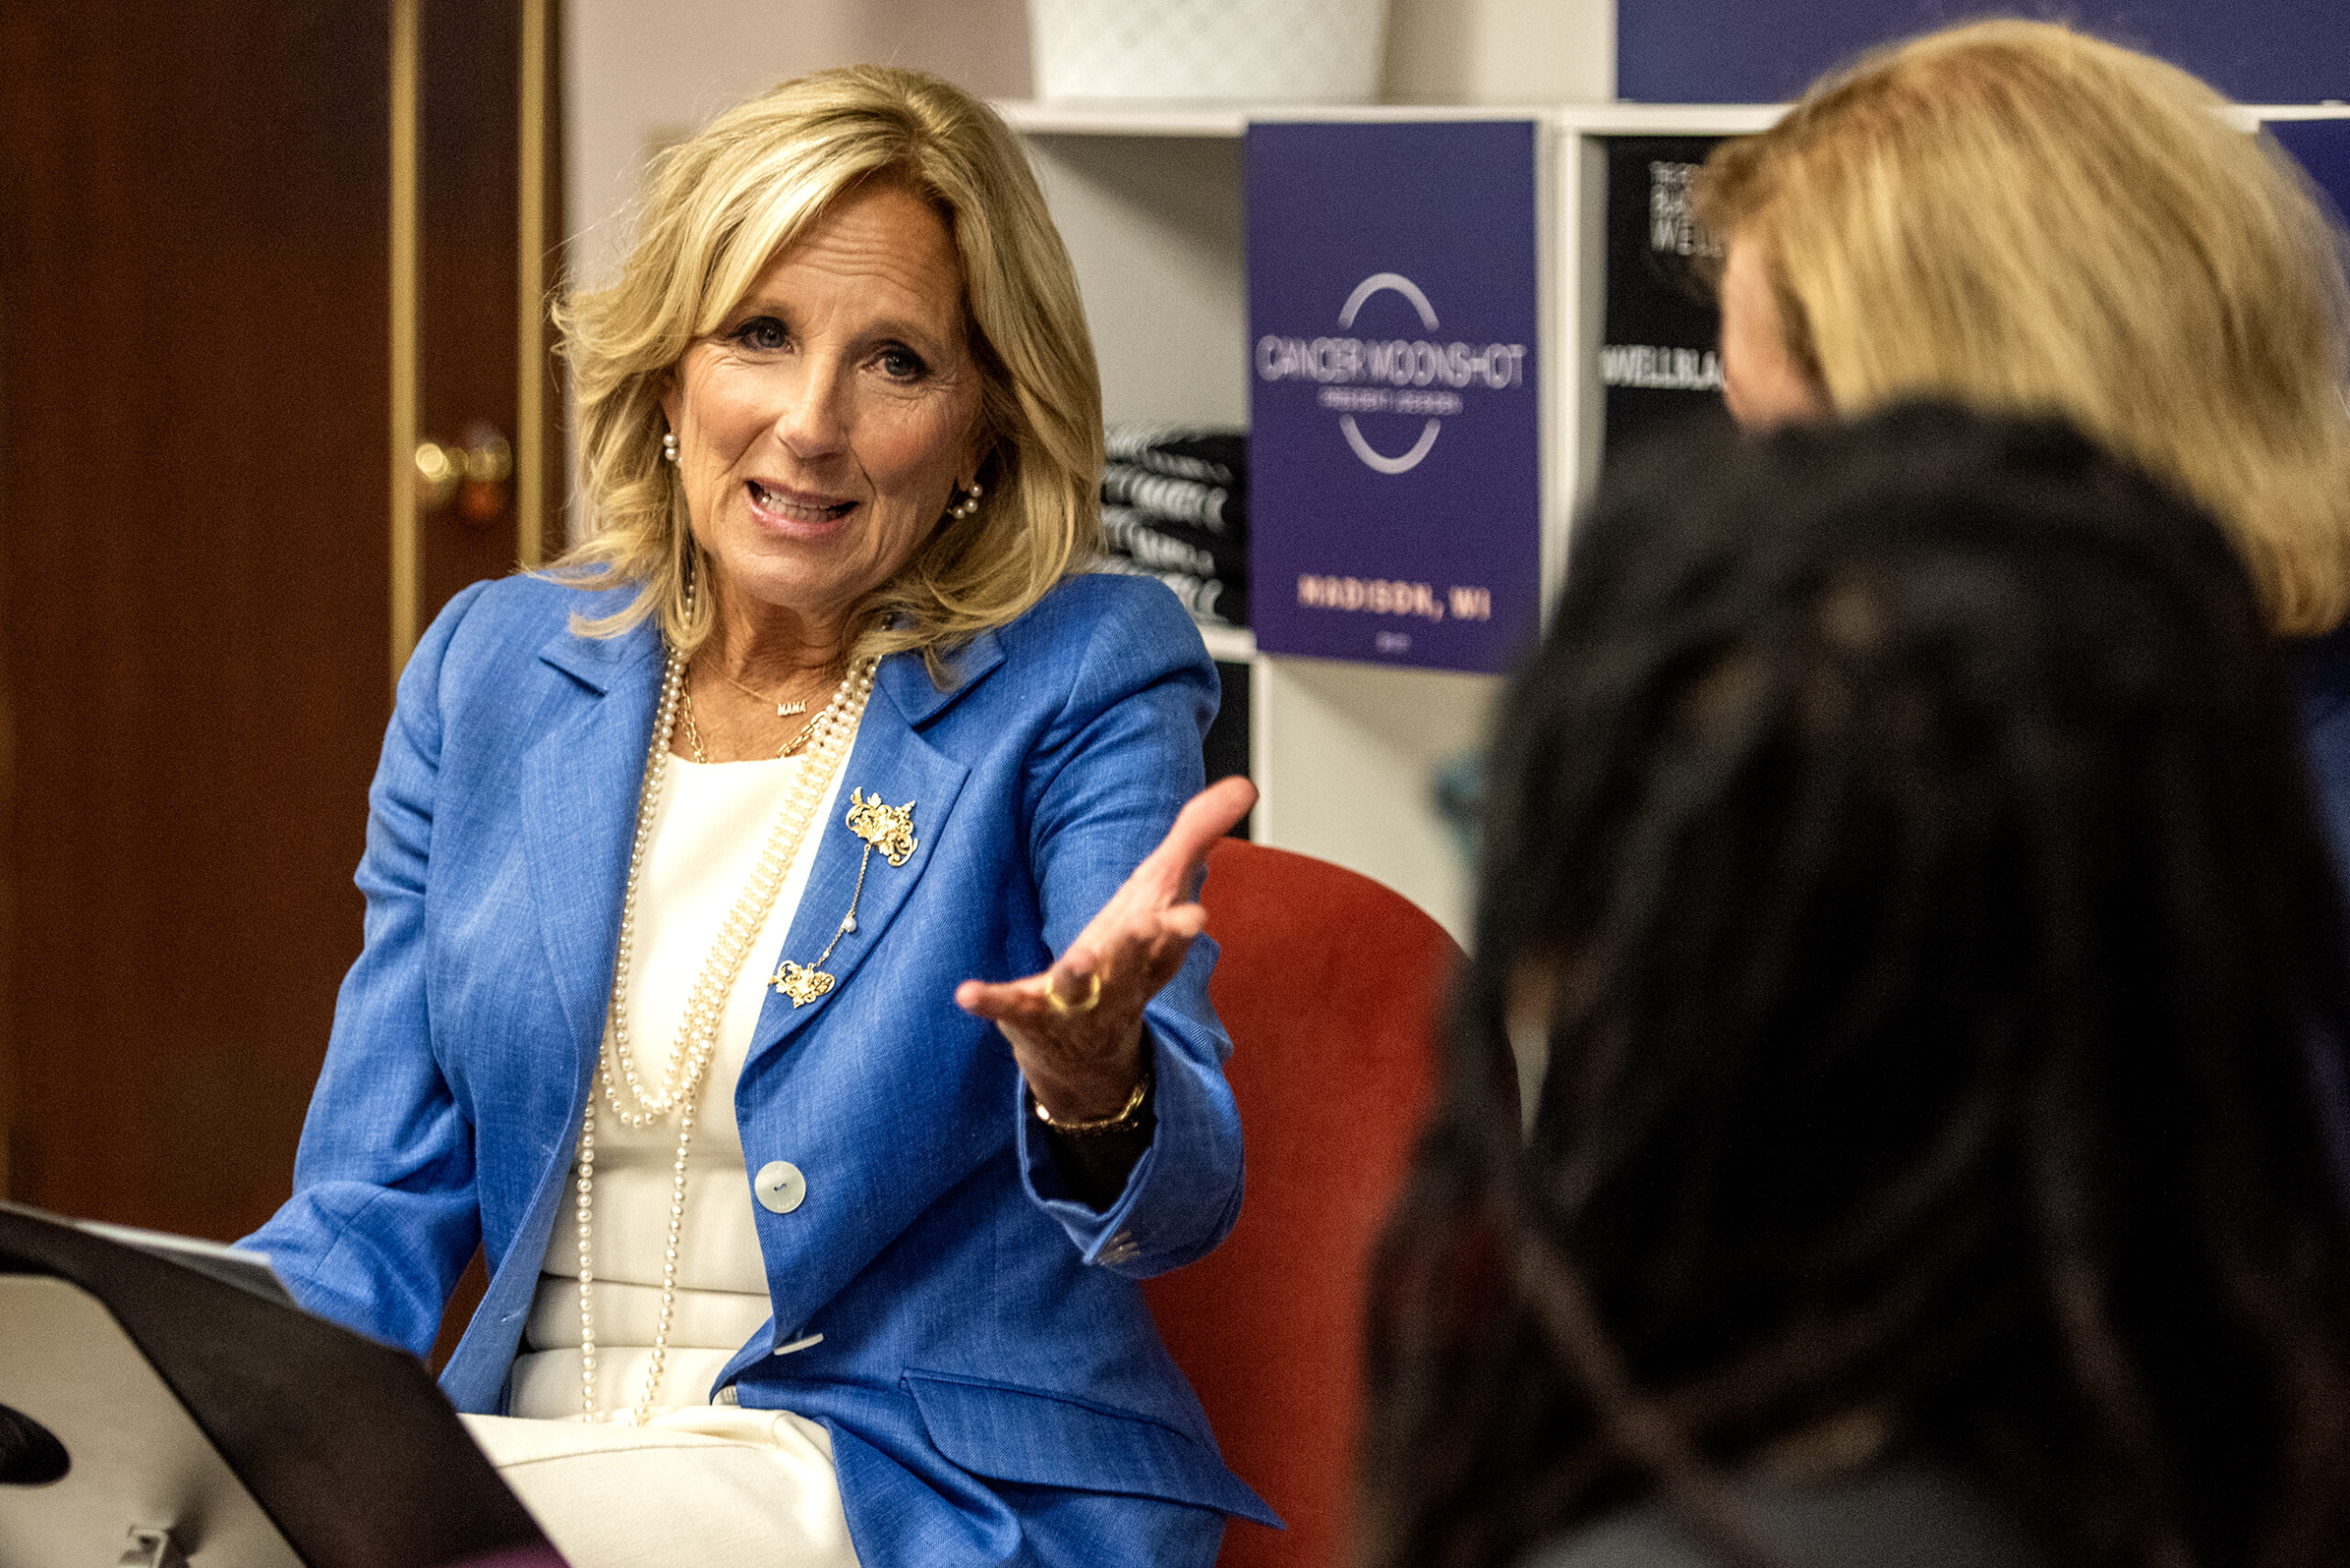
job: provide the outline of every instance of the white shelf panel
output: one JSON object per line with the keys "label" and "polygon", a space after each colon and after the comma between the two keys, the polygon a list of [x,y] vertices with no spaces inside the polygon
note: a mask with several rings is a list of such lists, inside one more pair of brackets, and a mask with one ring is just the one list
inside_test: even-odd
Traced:
{"label": "white shelf panel", "polygon": [[1031,135],[1237,139],[1244,134],[1250,110],[1245,106],[1180,101],[1121,100],[998,100],[991,105],[1013,130]]}
{"label": "white shelf panel", "polygon": [[2255,130],[2261,122],[2271,121],[2350,118],[2350,107],[2337,99],[2315,105],[2271,106],[2230,105],[2222,111],[2230,122],[2247,131]]}
{"label": "white shelf panel", "polygon": [[1237,139],[1155,135],[1111,136],[1029,134],[1026,142],[1039,183],[1075,267],[1101,370],[1105,418],[1112,422],[1246,424],[1248,416],[1249,368],[1243,229],[1242,149]]}
{"label": "white shelf panel", "polygon": [[1561,130],[1587,135],[1729,135],[1751,133],[1767,129],[1784,115],[1789,105],[1680,105],[1615,103],[1558,106],[1548,112]]}
{"label": "white shelf panel", "polygon": [[1483,744],[1504,678],[1266,655],[1251,666],[1251,776],[1261,792],[1251,824],[1256,842],[1317,857],[1360,872],[1404,895],[1467,946],[1474,911],[1471,873],[1433,800],[1436,770]]}
{"label": "white shelf panel", "polygon": [[1253,106],[1248,118],[1259,121],[1364,124],[1369,123],[1396,123],[1552,120],[1557,111],[1556,105],[1314,105],[1284,104]]}
{"label": "white shelf panel", "polygon": [[1253,633],[1243,628],[1199,623],[1198,629],[1212,658],[1219,662],[1246,664],[1255,662],[1257,652]]}
{"label": "white shelf panel", "polygon": [[1759,129],[1783,112],[1777,107],[1624,105],[1326,105],[1274,102],[1233,104],[1128,99],[1094,100],[997,100],[992,106],[1016,132],[1036,136],[1238,139],[1250,122],[1377,123],[1539,119],[1574,129],[1643,131],[1654,127],[1698,131]]}

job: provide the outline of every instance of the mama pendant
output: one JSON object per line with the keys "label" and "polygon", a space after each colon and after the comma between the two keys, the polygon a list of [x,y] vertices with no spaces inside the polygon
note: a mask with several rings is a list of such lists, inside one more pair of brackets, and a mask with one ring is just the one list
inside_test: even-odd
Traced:
{"label": "mama pendant", "polygon": [[822,969],[842,936],[857,930],[856,913],[869,863],[877,848],[893,868],[902,868],[919,847],[912,822],[915,801],[895,808],[886,805],[878,791],[869,799],[853,786],[852,802],[844,822],[865,845],[849,909],[815,962],[806,966],[785,960],[769,981],[776,991],[791,998],[795,1009],[822,997],[834,987],[835,977]]}

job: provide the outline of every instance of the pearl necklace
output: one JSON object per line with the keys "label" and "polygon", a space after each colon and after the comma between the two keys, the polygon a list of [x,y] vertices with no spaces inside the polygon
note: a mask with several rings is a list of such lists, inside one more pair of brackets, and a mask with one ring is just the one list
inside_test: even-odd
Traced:
{"label": "pearl necklace", "polygon": [[[627,1005],[641,869],[652,834],[682,694],[685,665],[673,649],[667,656],[625,880],[621,923],[600,1073],[604,1097],[616,1119],[638,1130],[677,1112],[680,1118],[657,1320],[643,1392],[628,1418],[633,1426],[647,1420],[660,1389],[673,1316],[688,1165],[698,1094],[714,1050],[725,1007],[752,943],[764,926],[834,772],[844,758],[871,690],[874,661],[856,662],[819,717],[799,776],[772,828],[748,884],[733,904],[689,994],[659,1091],[648,1093],[630,1047]],[[598,1415],[592,1228],[597,1096],[591,1085],[576,1159],[578,1282],[582,1347],[582,1419]]]}

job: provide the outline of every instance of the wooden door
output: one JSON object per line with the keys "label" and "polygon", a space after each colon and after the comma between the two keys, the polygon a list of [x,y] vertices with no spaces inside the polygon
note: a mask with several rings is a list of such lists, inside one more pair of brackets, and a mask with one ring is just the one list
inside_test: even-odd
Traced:
{"label": "wooden door", "polygon": [[[546,256],[555,189],[544,0],[116,0],[111,6],[0,7],[0,1194],[62,1212],[228,1239],[254,1226],[282,1200],[341,974],[359,949],[361,901],[351,881],[398,655],[449,592],[542,553],[557,466],[546,410],[556,407],[540,335],[525,331],[523,255]],[[530,474],[422,518],[410,495],[415,442],[478,421],[499,431]]]}

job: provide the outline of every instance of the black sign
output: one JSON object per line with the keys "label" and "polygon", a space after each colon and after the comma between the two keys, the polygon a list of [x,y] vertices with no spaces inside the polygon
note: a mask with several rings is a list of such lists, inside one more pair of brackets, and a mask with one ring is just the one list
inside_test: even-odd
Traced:
{"label": "black sign", "polygon": [[1605,398],[1603,462],[1662,427],[1728,422],[1721,398],[1718,315],[1704,268],[1720,262],[1719,241],[1697,224],[1687,203],[1690,181],[1721,136],[1606,138],[1605,313],[1599,370]]}

